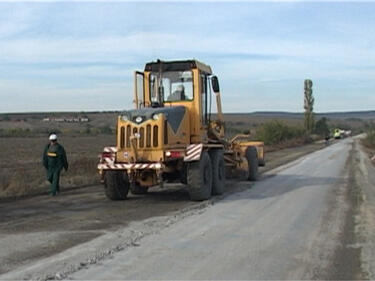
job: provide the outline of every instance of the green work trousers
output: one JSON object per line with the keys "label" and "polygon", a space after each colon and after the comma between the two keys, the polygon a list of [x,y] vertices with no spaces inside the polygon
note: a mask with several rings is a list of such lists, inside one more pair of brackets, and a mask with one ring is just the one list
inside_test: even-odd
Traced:
{"label": "green work trousers", "polygon": [[59,193],[59,182],[61,169],[56,167],[57,168],[49,168],[47,172],[47,178],[48,180],[51,184],[50,191],[51,191],[51,195],[54,196],[57,194],[55,193]]}

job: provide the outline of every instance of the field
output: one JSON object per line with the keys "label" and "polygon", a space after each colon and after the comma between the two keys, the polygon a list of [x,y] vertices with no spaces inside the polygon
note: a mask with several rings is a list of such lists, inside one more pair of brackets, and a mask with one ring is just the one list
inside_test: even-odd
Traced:
{"label": "field", "polygon": [[[89,134],[108,133],[108,128],[115,129],[116,121],[119,112],[114,111],[112,112],[70,112],[48,113],[22,113],[0,114],[0,134],[4,134],[9,133],[13,130],[18,130],[27,135],[35,135],[35,133],[44,134],[52,130],[60,131],[66,134]],[[255,129],[265,123],[273,120],[277,120],[285,123],[291,126],[303,126],[303,113],[275,112],[256,112],[252,113],[230,113],[224,114],[224,119],[226,123],[229,135],[232,130],[246,130],[255,131]],[[375,111],[366,111],[364,112],[321,113],[315,114],[316,121],[324,117],[327,118],[329,124],[333,127],[350,128],[354,129],[361,128],[366,124],[373,122],[375,119]],[[87,118],[88,122],[75,122],[74,119]],[[70,122],[57,122],[52,120],[58,120],[64,118]],[[43,121],[49,117],[49,122]]]}
{"label": "field", "polygon": [[[39,193],[48,191],[48,183],[45,179],[45,170],[42,164],[42,155],[44,147],[48,142],[46,137],[32,137],[22,138],[16,137],[0,138],[0,148],[2,152],[0,156],[0,197],[18,196],[22,195]],[[66,136],[62,135],[59,141],[66,148],[69,165],[68,173],[62,171],[61,182],[62,187],[77,187],[99,182],[96,166],[99,154],[105,145],[113,145],[115,141],[114,135],[82,136]]]}
{"label": "field", "polygon": [[[45,171],[41,163],[43,149],[47,142],[48,132],[58,132],[60,142],[66,149],[70,167],[68,173],[62,172],[61,185],[65,188],[73,188],[98,183],[99,179],[96,168],[99,154],[104,146],[115,145],[115,125],[118,112],[94,112],[88,113],[67,112],[59,113],[0,114],[0,148],[2,152],[0,156],[0,198],[44,193],[48,191],[49,184],[45,179]],[[294,128],[293,132],[301,130],[303,123],[303,114],[297,113],[260,113],[246,114],[225,114],[224,116],[227,127],[227,138],[247,130],[251,132],[252,136],[256,139],[261,127],[275,120],[282,123],[281,127]],[[316,116],[317,120],[322,117],[329,118],[330,127],[339,126],[343,128],[350,128],[356,132],[360,132],[371,120],[375,119],[375,112],[361,114],[357,113],[335,114],[321,114]],[[306,143],[305,137],[295,137],[289,140],[283,140],[266,147],[266,151],[272,151],[287,147],[299,146]],[[83,122],[79,122],[80,118],[88,118]],[[66,119],[62,123],[61,119]]]}

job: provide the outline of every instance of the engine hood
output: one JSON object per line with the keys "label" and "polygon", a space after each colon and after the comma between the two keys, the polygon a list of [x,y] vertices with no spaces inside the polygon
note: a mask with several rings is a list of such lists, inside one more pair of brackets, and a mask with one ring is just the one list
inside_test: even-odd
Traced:
{"label": "engine hood", "polygon": [[128,120],[137,124],[141,124],[146,121],[152,119],[155,114],[163,114],[173,130],[175,134],[176,133],[187,110],[185,106],[176,106],[172,107],[167,107],[149,108],[135,109],[121,112],[121,116],[126,116]]}

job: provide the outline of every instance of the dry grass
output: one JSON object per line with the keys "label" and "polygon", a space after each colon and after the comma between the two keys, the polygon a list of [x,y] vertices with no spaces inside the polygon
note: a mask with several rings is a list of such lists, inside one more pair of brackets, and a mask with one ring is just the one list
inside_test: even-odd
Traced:
{"label": "dry grass", "polygon": [[367,132],[366,138],[364,139],[363,139],[362,143],[367,147],[374,150],[375,148],[375,128],[370,128]]}
{"label": "dry grass", "polygon": [[283,141],[279,143],[271,145],[266,145],[265,147],[265,151],[267,152],[271,152],[287,148],[297,147],[301,146],[306,145],[313,142],[314,140],[308,136],[302,136],[300,137],[299,137]]}
{"label": "dry grass", "polygon": [[[46,137],[40,138],[0,138],[0,176],[0,198],[19,196],[30,194],[36,194],[48,191],[49,184],[45,181],[46,175],[45,170],[42,164],[42,156],[43,150],[46,144]],[[61,176],[61,183],[62,189],[69,187],[75,187],[99,182],[96,166],[99,154],[105,145],[113,145],[115,142],[115,136],[111,135],[102,135],[98,136],[84,136],[80,137],[62,136],[58,141],[65,147],[69,163],[69,168],[68,172],[63,172]]]}

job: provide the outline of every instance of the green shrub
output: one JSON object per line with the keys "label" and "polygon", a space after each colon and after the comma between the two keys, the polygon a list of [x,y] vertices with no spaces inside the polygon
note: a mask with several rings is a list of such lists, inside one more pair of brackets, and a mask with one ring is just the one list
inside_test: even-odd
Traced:
{"label": "green shrub", "polygon": [[365,139],[363,141],[364,145],[370,148],[375,149],[375,129],[374,127],[372,128],[367,131],[367,135]]}
{"label": "green shrub", "polygon": [[256,135],[256,139],[263,141],[267,145],[271,145],[280,143],[289,140],[296,138],[300,138],[305,136],[305,131],[302,127],[291,126],[279,121],[275,120],[273,121],[267,122],[257,128]]}
{"label": "green shrub", "polygon": [[329,127],[327,123],[328,119],[324,117],[322,118],[316,122],[315,126],[315,130],[314,130],[317,135],[325,137],[330,135],[330,131]]}
{"label": "green shrub", "polygon": [[2,119],[4,121],[10,121],[11,119],[8,115],[4,115]]}

